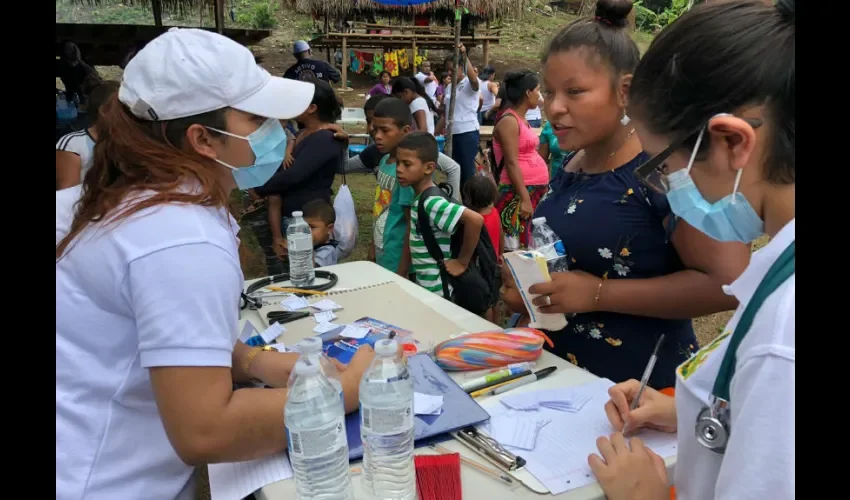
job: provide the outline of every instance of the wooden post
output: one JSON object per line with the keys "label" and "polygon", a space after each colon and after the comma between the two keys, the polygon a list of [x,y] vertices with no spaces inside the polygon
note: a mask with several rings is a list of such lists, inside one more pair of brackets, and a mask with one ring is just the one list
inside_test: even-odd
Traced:
{"label": "wooden post", "polygon": [[216,30],[219,34],[223,34],[224,30],[224,0],[215,0],[215,24]]}
{"label": "wooden post", "polygon": [[[460,55],[459,49],[461,30],[461,20],[456,17],[455,20],[454,59],[454,64],[455,70],[452,79],[449,110],[446,119],[446,123],[449,127],[445,135],[446,139],[444,147],[447,156],[451,156],[452,152],[452,123],[456,102],[457,88],[459,81],[458,77],[459,73]],[[456,0],[455,11],[459,13],[459,0]]]}
{"label": "wooden post", "polygon": [[[326,45],[326,59],[328,63],[332,65],[333,63],[332,59],[331,58],[331,48],[329,44],[327,47]],[[329,27],[329,22],[328,17],[326,14],[324,17],[324,34],[326,35],[330,32]]]}
{"label": "wooden post", "polygon": [[343,35],[342,40],[342,53],[341,88],[343,90],[347,89],[347,77],[349,60],[349,56],[347,46],[347,37]]}
{"label": "wooden post", "polygon": [[[483,61],[484,59],[483,66],[489,66],[490,47],[490,43],[489,39],[485,39],[483,43]],[[490,28],[491,26],[489,17],[486,22],[486,32],[485,36],[490,37]]]}
{"label": "wooden post", "polygon": [[412,71],[415,76],[417,72],[416,58],[417,52],[417,44],[416,40],[415,31],[414,34],[412,44]]}
{"label": "wooden post", "polygon": [[151,4],[154,20],[155,26],[160,27],[162,26],[162,17],[161,4],[161,0],[152,0]]}

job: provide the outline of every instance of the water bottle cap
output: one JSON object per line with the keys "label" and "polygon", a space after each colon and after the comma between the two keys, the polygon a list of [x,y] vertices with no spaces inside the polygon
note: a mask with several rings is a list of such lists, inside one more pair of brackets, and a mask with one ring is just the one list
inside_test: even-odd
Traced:
{"label": "water bottle cap", "polygon": [[321,368],[319,364],[309,361],[309,358],[302,358],[300,357],[296,363],[294,371],[297,375],[305,375],[310,374],[319,373]]}
{"label": "water bottle cap", "polygon": [[398,344],[394,339],[381,339],[376,342],[374,346],[375,351],[377,355],[384,356],[393,356],[397,354]]}
{"label": "water bottle cap", "polygon": [[303,212],[301,211],[296,211],[292,212],[292,217],[294,218],[301,217],[303,216]]}
{"label": "water bottle cap", "polygon": [[300,353],[305,353],[320,352],[322,348],[322,340],[318,337],[314,337],[305,338],[298,342],[297,347]]}
{"label": "water bottle cap", "polygon": [[539,218],[534,218],[532,221],[533,225],[540,225],[545,224],[547,220],[546,217],[537,217]]}

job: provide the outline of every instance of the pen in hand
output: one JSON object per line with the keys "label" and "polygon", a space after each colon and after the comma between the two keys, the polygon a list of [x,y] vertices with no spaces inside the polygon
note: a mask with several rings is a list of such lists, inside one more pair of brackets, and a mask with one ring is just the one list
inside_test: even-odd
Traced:
{"label": "pen in hand", "polygon": [[[634,397],[630,406],[630,411],[633,411],[638,408],[640,400],[656,363],[659,351],[665,337],[663,333],[658,339],[642,376],[637,394]],[[625,435],[628,431],[628,422],[627,418],[623,418],[624,422],[622,432]]]}

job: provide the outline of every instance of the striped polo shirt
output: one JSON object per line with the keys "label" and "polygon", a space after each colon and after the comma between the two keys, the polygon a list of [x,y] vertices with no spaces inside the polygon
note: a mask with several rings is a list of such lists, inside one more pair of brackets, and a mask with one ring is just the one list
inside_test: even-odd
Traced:
{"label": "striped polo shirt", "polygon": [[79,156],[81,163],[81,171],[80,180],[81,182],[87,172],[92,166],[95,143],[93,139],[89,134],[87,129],[70,133],[65,135],[60,138],[56,145],[56,151],[65,151]]}
{"label": "striped polo shirt", "polygon": [[[418,221],[418,208],[421,201],[419,194],[414,198],[411,211],[410,248],[412,267],[417,283],[424,288],[443,297],[443,290],[439,267],[436,260],[429,253],[419,230]],[[456,229],[465,208],[461,205],[451,202],[440,196],[429,196],[423,203],[429,218],[432,231],[443,254],[445,260],[451,259],[451,236]]]}

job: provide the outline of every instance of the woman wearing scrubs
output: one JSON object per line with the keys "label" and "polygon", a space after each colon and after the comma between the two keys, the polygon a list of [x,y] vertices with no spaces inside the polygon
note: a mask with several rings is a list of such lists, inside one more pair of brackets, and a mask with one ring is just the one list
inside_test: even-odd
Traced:
{"label": "woman wearing scrubs", "polygon": [[[148,43],[127,65],[119,91],[101,107],[93,168],[84,180],[83,193],[68,234],[56,246],[56,499],[194,499],[194,465],[254,459],[282,452],[287,446],[284,428],[285,389],[233,389],[234,383],[260,381],[272,387],[285,387],[294,356],[237,343],[239,296],[244,284],[238,253],[237,222],[227,213],[230,192],[260,186],[272,176],[284,159],[287,137],[279,122],[302,114],[313,98],[313,84],[273,77],[256,64],[250,50],[227,38],[204,30],[175,28]],[[362,348],[342,374],[346,411],[357,407],[359,379],[373,356]]]}
{"label": "woman wearing scrubs", "polygon": [[679,433],[674,485],[679,499],[793,499],[795,495],[795,0],[779,0],[774,7],[757,0],[703,4],[692,9],[655,38],[634,74],[627,108],[646,152],[656,155],[635,172],[646,185],[666,194],[674,213],[715,240],[749,242],[766,233],[771,241],[754,254],[743,275],[723,289],[741,304],[721,335],[678,367],[675,399],[647,388],[634,411],[629,409],[640,387],[635,379],[611,387],[606,412],[617,434],[597,440],[599,452],[588,459],[608,499],[669,499],[667,475],[662,460],[643,445],[638,437],[627,440],[622,433],[640,435],[641,427]]}

